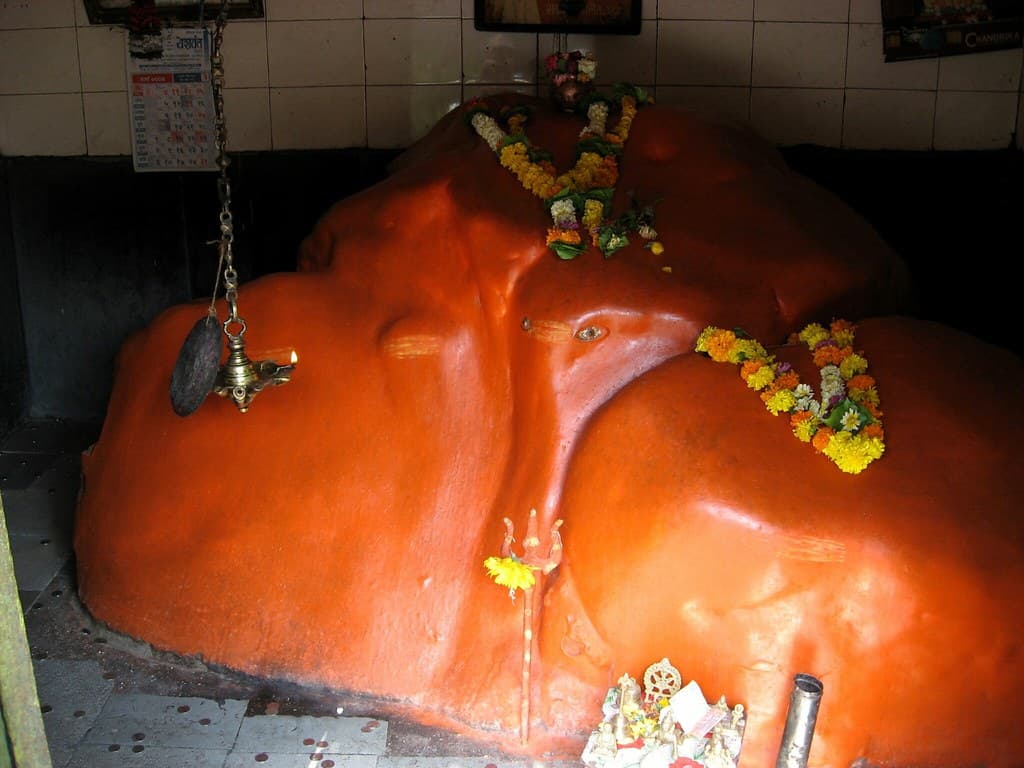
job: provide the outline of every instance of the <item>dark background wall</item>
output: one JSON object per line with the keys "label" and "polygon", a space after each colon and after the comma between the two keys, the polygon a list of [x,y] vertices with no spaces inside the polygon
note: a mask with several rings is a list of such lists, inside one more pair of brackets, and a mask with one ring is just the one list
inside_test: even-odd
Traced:
{"label": "dark background wall", "polygon": [[[168,306],[211,294],[215,274],[218,202],[214,174],[135,174],[129,158],[0,158],[0,436],[24,419],[50,418],[99,423],[105,413],[116,353],[123,340]],[[863,214],[908,262],[920,297],[920,316],[947,323],[1024,355],[1010,312],[1018,300],[1013,274],[1024,247],[1020,223],[1024,204],[1024,153],[1017,151],[954,153],[886,153],[799,147],[782,151],[790,166],[830,189]],[[238,154],[231,167],[237,262],[242,282],[263,274],[294,269],[298,245],[329,205],[384,178],[395,152],[358,149],[324,152]]]}

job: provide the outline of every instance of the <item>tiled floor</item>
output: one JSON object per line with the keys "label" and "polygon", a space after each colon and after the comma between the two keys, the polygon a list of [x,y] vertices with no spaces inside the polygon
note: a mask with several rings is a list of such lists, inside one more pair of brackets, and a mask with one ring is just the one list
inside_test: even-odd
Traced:
{"label": "tiled floor", "polygon": [[484,745],[385,715],[373,701],[249,678],[162,652],[114,632],[92,620],[76,596],[71,538],[74,509],[80,484],[80,453],[96,438],[98,427],[54,421],[26,423],[0,441],[0,486],[44,726],[54,768],[244,768],[456,768],[525,768],[530,762],[492,752]]}

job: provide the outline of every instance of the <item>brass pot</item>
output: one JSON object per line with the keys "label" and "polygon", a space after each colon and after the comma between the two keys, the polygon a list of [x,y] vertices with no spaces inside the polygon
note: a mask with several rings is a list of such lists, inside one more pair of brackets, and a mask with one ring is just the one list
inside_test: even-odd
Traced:
{"label": "brass pot", "polygon": [[560,109],[566,112],[574,112],[578,110],[585,97],[593,91],[593,83],[580,81],[576,79],[568,79],[557,85],[551,85],[551,98]]}

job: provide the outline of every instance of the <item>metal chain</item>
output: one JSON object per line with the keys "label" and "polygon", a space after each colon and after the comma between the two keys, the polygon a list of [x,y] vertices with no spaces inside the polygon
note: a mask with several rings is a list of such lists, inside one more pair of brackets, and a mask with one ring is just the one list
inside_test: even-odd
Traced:
{"label": "metal chain", "polygon": [[[219,224],[221,234],[218,276],[222,264],[226,298],[229,313],[224,325],[225,335],[232,336],[228,329],[232,324],[240,326],[237,336],[241,336],[245,330],[245,321],[238,316],[237,306],[238,292],[238,276],[233,264],[233,218],[231,210],[231,186],[227,170],[230,163],[227,153],[227,133],[223,98],[224,72],[222,51],[224,27],[228,17],[229,0],[223,0],[215,27],[211,59],[211,78],[215,115],[215,144],[217,152],[217,164],[219,168],[218,193],[221,205]],[[213,300],[217,297],[215,285]]]}

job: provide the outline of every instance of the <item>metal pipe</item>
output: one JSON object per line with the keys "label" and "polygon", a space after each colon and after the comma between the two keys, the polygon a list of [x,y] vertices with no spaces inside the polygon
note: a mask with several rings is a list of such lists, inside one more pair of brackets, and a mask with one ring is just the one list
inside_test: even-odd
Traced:
{"label": "metal pipe", "polygon": [[794,687],[791,694],[788,714],[775,768],[806,768],[812,739],[823,689],[823,685],[820,680],[808,674],[801,673],[794,676]]}

